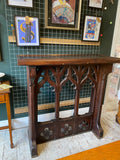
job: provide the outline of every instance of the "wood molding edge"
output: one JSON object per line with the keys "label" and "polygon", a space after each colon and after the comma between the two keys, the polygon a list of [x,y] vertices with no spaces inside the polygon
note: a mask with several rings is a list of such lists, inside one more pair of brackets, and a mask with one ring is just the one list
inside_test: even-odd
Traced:
{"label": "wood molding edge", "polygon": [[[57,44],[72,45],[89,45],[100,46],[100,42],[87,42],[79,40],[67,39],[63,39],[49,38],[40,38],[40,43],[43,44]],[[16,37],[14,36],[8,36],[8,42],[13,43],[17,42],[16,41]]]}

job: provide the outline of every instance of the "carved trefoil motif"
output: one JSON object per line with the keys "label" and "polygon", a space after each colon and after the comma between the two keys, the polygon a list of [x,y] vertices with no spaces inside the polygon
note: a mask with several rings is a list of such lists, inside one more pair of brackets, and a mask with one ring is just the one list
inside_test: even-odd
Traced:
{"label": "carved trefoil motif", "polygon": [[64,128],[61,128],[61,132],[65,135],[68,135],[72,130],[72,126],[68,125],[70,124],[66,124],[65,123]]}
{"label": "carved trefoil motif", "polygon": [[53,131],[48,128],[45,128],[43,132],[40,133],[40,136],[44,137],[47,141],[50,137],[51,136],[53,135]]}
{"label": "carved trefoil motif", "polygon": [[82,120],[78,126],[79,129],[84,131],[88,129],[89,127],[89,122],[87,120],[83,120],[83,122]]}

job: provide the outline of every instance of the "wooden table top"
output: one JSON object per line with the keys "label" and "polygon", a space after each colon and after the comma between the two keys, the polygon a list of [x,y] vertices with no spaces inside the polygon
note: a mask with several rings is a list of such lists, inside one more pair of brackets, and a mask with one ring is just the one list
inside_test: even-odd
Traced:
{"label": "wooden table top", "polygon": [[96,55],[88,54],[90,55],[86,54],[88,55],[19,55],[18,58],[18,65],[34,66],[51,65],[71,65],[88,64],[107,64],[120,63],[120,58],[108,57],[101,55]]}
{"label": "wooden table top", "polygon": [[[10,89],[6,89],[4,90],[0,90],[0,94],[10,93]],[[0,83],[3,84],[8,84],[9,86],[10,82],[8,81],[4,81]]]}

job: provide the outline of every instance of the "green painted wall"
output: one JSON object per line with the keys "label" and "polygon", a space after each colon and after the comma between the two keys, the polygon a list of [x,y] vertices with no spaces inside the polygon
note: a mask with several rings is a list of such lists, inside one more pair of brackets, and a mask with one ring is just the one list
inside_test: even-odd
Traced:
{"label": "green painted wall", "polygon": [[[108,56],[110,55],[112,44],[113,35],[115,23],[116,14],[117,10],[118,0],[114,0],[114,4],[112,5],[110,0],[108,0],[110,1],[106,0],[107,11],[106,9],[104,12],[102,23],[101,33],[103,33],[103,38],[101,40],[101,50],[100,48],[101,54]],[[112,24],[109,23],[112,22]]]}
{"label": "green painted wall", "polygon": [[[101,33],[103,33],[103,36],[101,40],[101,54],[105,55],[109,55],[110,53],[112,41],[113,34],[115,21],[116,12],[117,8],[117,4],[118,0],[114,1],[114,5],[111,5],[111,2],[108,3],[108,0],[106,0],[107,4],[106,2],[107,9],[104,13],[102,22]],[[6,23],[5,14],[5,10],[4,1],[2,0],[0,0],[0,15],[1,31],[2,43],[1,41],[2,47],[2,62],[0,62],[0,72],[4,72],[6,75],[2,80],[10,79],[11,75],[10,70],[10,65],[8,51],[8,39]],[[5,105],[0,104],[0,120],[6,119],[7,118],[6,114],[6,110]],[[14,117],[13,111],[12,98],[12,93],[11,96],[11,101],[12,117]],[[28,114],[24,114],[22,115],[18,115],[18,117],[25,116]],[[110,23],[110,22],[112,22],[111,26]]]}
{"label": "green painted wall", "polygon": [[[9,61],[8,48],[8,44],[7,40],[8,42],[7,36],[8,38],[7,34],[6,21],[5,16],[4,1],[2,0],[0,2],[0,19],[1,29],[0,33],[1,39],[1,45],[2,49],[1,47],[2,53],[2,61],[0,63],[0,72],[4,72],[6,75],[5,77],[0,79],[1,80],[10,80],[10,68]],[[0,104],[0,120],[2,120],[7,119],[6,108],[5,104]],[[13,116],[12,100],[12,96],[11,98],[11,102],[12,118]]]}

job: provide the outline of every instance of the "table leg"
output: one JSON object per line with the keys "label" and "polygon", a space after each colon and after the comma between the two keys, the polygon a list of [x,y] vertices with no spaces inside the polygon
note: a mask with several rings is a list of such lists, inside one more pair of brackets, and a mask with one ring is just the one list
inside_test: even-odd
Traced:
{"label": "table leg", "polygon": [[112,70],[112,65],[106,65],[104,66],[105,65],[101,66],[100,71],[98,78],[97,89],[95,100],[95,103],[93,115],[93,119],[92,130],[95,135],[99,138],[102,138],[103,136],[103,130],[100,123],[100,119],[102,107],[104,96],[106,81],[108,73],[110,73]]}
{"label": "table leg", "polygon": [[7,93],[5,94],[6,102],[6,106],[8,119],[8,125],[9,123],[8,127],[9,125],[9,130],[10,138],[11,148],[15,147],[14,146],[12,138],[12,133],[11,120],[11,116],[10,103],[9,94]]}
{"label": "table leg", "polygon": [[34,82],[36,75],[36,67],[27,67],[27,73],[28,89],[28,101],[29,117],[29,141],[31,153],[31,156],[34,157],[38,156],[37,151],[36,136],[36,131],[37,115],[37,95],[35,93],[35,86]]}

